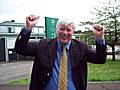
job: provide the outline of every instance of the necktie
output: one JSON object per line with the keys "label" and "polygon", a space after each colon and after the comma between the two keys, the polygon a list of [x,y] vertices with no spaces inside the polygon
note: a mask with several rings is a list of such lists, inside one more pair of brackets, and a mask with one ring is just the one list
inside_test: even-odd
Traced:
{"label": "necktie", "polygon": [[67,90],[68,74],[68,65],[67,58],[66,49],[67,48],[63,47],[63,50],[60,61],[59,73],[58,82],[58,90]]}

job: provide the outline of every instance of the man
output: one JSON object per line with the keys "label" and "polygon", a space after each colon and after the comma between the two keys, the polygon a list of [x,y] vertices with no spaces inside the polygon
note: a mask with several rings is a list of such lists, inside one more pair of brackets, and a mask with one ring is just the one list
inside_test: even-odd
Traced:
{"label": "man", "polygon": [[[28,43],[32,29],[37,23],[39,19],[39,17],[34,15],[31,15],[26,17],[26,26],[27,27],[23,28],[18,37],[15,44],[15,49],[17,53],[24,55],[34,56],[35,58],[32,71],[30,87],[29,89],[32,90],[86,90],[87,82],[87,62],[89,62],[97,64],[101,64],[105,63],[106,59],[106,55],[105,50],[106,49],[104,37],[104,30],[101,26],[97,25],[94,25],[93,30],[94,35],[95,33],[96,39],[96,52],[94,52],[91,50],[82,42],[72,38],[73,32],[74,34],[75,27],[74,23],[68,20],[59,20],[57,24],[57,37],[53,39],[42,39],[37,43]],[[68,68],[67,71],[68,78],[66,79],[67,81],[67,88],[65,89],[59,89],[63,87],[58,85],[60,75],[59,77],[60,65],[61,67],[60,62],[62,57],[63,47],[67,48],[66,49],[67,56],[67,60],[68,64],[66,68]],[[62,66],[63,67],[67,65]],[[61,82],[64,83],[64,82],[65,81]]]}

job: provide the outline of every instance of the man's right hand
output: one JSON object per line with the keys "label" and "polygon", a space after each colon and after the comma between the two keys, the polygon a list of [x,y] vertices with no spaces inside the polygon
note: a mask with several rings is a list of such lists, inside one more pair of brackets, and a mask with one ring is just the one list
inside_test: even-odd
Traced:
{"label": "man's right hand", "polygon": [[39,19],[39,16],[31,15],[29,16],[27,16],[26,19],[26,27],[25,28],[29,30],[33,30],[32,29],[37,23]]}

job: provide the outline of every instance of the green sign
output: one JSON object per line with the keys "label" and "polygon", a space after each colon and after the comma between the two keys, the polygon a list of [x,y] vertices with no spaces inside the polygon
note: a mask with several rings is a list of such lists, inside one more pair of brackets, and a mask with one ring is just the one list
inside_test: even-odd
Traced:
{"label": "green sign", "polygon": [[56,37],[56,26],[58,19],[56,18],[45,17],[45,28],[46,38],[52,38]]}

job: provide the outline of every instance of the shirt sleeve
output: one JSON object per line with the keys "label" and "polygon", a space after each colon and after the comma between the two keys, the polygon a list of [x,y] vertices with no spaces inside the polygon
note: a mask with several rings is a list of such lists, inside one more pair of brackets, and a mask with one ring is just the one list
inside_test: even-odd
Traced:
{"label": "shirt sleeve", "polygon": [[29,33],[31,33],[31,30],[26,30],[28,29],[23,28],[21,32],[21,36],[22,34],[23,36]]}
{"label": "shirt sleeve", "polygon": [[19,33],[17,40],[18,38],[19,40],[23,37],[28,37],[28,39],[31,33],[31,30],[28,30],[24,28],[22,28],[21,33],[20,31],[20,35]]}
{"label": "shirt sleeve", "polygon": [[96,38],[96,42],[101,45],[106,45],[105,40],[106,39]]}

